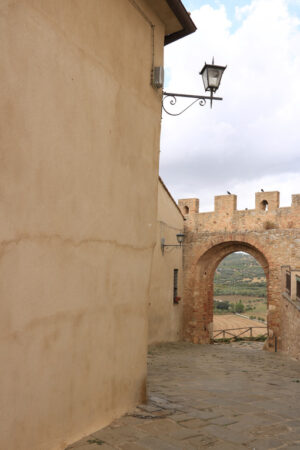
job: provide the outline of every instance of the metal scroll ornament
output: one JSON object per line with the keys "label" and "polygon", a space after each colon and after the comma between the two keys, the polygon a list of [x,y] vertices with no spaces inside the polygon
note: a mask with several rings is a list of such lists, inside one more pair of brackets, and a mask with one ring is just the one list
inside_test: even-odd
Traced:
{"label": "metal scroll ornament", "polygon": [[[201,106],[205,106],[206,104],[206,100],[210,100],[211,107],[212,105],[212,101],[215,100],[221,100],[223,99],[219,97],[207,96],[201,96],[182,94],[163,92],[162,109],[169,115],[174,116],[178,116],[182,114],[192,106],[197,103]],[[176,106],[178,97],[181,97],[193,99],[192,103],[191,103],[183,109],[178,112],[171,112],[169,108],[175,107]]]}
{"label": "metal scroll ornament", "polygon": [[200,106],[204,106],[206,104],[206,100],[204,99],[197,99],[195,100],[190,104],[182,110],[177,113],[173,113],[166,109],[166,103],[171,106],[175,106],[177,102],[177,100],[176,96],[167,94],[169,95],[163,95],[162,107],[164,111],[168,114],[172,116],[179,116],[196,103],[197,103],[198,101]]}

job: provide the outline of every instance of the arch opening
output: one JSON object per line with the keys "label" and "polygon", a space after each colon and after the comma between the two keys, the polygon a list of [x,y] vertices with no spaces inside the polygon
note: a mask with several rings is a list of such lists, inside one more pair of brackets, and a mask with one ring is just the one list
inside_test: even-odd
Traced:
{"label": "arch opening", "polygon": [[245,338],[262,336],[267,334],[267,286],[265,272],[257,260],[251,254],[244,252],[233,252],[222,259],[216,269],[214,276],[213,319],[213,337],[217,339],[230,338],[234,335]]}
{"label": "arch opening", "polygon": [[269,279],[269,264],[267,259],[263,252],[252,244],[241,241],[226,241],[212,246],[203,253],[197,256],[194,265],[193,273],[186,290],[185,305],[185,338],[195,343],[212,343],[213,339],[214,279],[215,272],[221,261],[227,256],[236,252],[243,252],[252,256],[260,265],[265,275],[266,279],[267,320],[268,323],[269,307],[273,300],[273,296],[270,296]]}
{"label": "arch opening", "polygon": [[263,210],[268,211],[268,205],[269,207],[268,202],[267,200],[262,200],[260,203],[260,209]]}
{"label": "arch opening", "polygon": [[184,213],[185,215],[189,214],[189,207],[188,206],[184,206]]}

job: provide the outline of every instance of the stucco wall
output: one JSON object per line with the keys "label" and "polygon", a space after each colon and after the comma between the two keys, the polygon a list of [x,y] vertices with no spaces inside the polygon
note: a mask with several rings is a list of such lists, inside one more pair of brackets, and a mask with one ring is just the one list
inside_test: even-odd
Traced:
{"label": "stucco wall", "polygon": [[[176,238],[176,234],[183,231],[184,223],[183,217],[161,181],[159,181],[158,192],[158,212],[156,236],[156,244],[155,248],[151,274],[149,309],[149,331],[148,336],[149,344],[155,344],[161,342],[170,342],[180,340],[182,333],[183,293],[182,278],[183,274],[182,259],[182,248],[176,247],[165,247],[164,252],[161,249],[161,239],[164,238],[166,244],[178,244]],[[173,299],[173,283],[174,269],[178,269],[178,295],[182,298],[178,304],[174,304]]]}
{"label": "stucco wall", "polygon": [[299,338],[300,334],[300,305],[298,304],[296,305],[293,301],[289,300],[285,293],[282,297],[282,315],[281,313],[282,321],[282,334],[284,338],[282,340],[282,347],[283,351],[287,353],[291,356],[297,359],[300,359],[300,342]]}
{"label": "stucco wall", "polygon": [[[156,237],[157,183],[161,104],[160,94],[150,86],[152,54],[151,27],[128,0],[25,0],[7,1],[0,4],[1,94],[0,234],[1,246],[0,273],[0,340],[1,360],[0,383],[0,448],[10,450],[38,450],[59,449],[108,423],[145,397],[147,329],[147,310],[152,253]],[[155,64],[162,64],[164,27],[149,7],[150,1],[140,3],[155,25]]]}

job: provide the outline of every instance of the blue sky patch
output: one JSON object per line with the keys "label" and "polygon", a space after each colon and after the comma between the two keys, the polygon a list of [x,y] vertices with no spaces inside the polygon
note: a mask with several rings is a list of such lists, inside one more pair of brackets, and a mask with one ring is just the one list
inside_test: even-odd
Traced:
{"label": "blue sky patch", "polygon": [[252,0],[238,0],[234,1],[228,0],[182,0],[183,3],[187,10],[191,12],[194,10],[199,8],[205,5],[209,5],[214,8],[219,8],[220,5],[224,5],[227,13],[228,19],[232,22],[231,32],[234,32],[241,25],[240,21],[236,19],[235,12],[235,7],[242,7],[250,4]]}

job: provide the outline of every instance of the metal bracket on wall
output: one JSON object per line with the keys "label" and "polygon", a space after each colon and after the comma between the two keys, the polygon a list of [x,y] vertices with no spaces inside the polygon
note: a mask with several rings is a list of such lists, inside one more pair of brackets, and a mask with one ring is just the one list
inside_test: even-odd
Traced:
{"label": "metal bracket on wall", "polygon": [[[170,93],[163,91],[163,95],[162,106],[163,110],[168,114],[172,116],[179,116],[196,103],[199,102],[199,106],[205,106],[206,104],[206,100],[210,100],[210,104],[212,108],[212,101],[214,100],[218,100],[220,101],[224,99],[220,97],[206,96],[191,95],[187,94]],[[182,98],[180,97],[194,99],[191,104],[190,104],[182,110],[177,113],[173,113],[166,109],[165,102],[167,101],[169,106],[175,106],[177,103],[177,98]]]}

